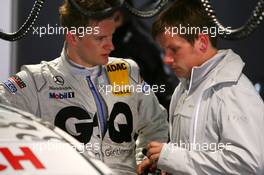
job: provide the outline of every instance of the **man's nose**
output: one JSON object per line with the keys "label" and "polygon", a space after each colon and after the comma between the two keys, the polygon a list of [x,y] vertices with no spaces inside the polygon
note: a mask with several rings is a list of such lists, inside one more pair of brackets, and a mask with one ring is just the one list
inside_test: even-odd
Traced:
{"label": "man's nose", "polygon": [[172,56],[165,54],[164,57],[164,61],[163,59],[164,64],[171,65],[172,64],[174,60],[173,60]]}
{"label": "man's nose", "polygon": [[113,39],[109,40],[108,40],[105,46],[105,50],[106,49],[110,51],[113,51],[114,50],[114,46],[112,40]]}

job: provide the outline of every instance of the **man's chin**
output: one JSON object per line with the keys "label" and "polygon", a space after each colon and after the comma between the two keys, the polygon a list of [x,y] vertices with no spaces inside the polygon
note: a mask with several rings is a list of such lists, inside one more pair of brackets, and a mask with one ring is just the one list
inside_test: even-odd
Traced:
{"label": "man's chin", "polygon": [[179,73],[175,72],[175,73],[177,77],[177,78],[181,79],[185,79],[190,77],[189,76],[181,72],[182,73]]}
{"label": "man's chin", "polygon": [[109,59],[108,57],[107,57],[103,59],[102,64],[107,64]]}
{"label": "man's chin", "polygon": [[179,70],[174,70],[175,73],[178,78],[184,78],[183,72]]}
{"label": "man's chin", "polygon": [[103,65],[107,63],[108,63],[109,57],[109,55],[105,56],[107,55],[99,55],[96,57],[94,57],[94,61],[99,65]]}
{"label": "man's chin", "polygon": [[182,69],[174,69],[174,71],[177,77],[180,78],[189,78],[191,73],[188,73]]}

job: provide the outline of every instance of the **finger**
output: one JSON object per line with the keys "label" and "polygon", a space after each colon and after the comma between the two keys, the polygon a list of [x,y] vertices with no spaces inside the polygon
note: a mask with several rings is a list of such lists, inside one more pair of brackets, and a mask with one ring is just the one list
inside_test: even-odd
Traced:
{"label": "finger", "polygon": [[159,158],[160,154],[154,154],[149,157],[151,158],[149,158],[152,163],[156,164]]}
{"label": "finger", "polygon": [[138,174],[142,174],[146,168],[147,168],[151,165],[152,161],[151,163],[150,159],[144,159],[137,167],[137,172]]}
{"label": "finger", "polygon": [[150,148],[147,153],[147,157],[149,157],[154,154],[159,154],[161,151],[162,147],[153,147],[155,148]]}
{"label": "finger", "polygon": [[154,163],[152,165],[151,163],[150,169],[152,170],[157,169],[157,165],[158,164]]}
{"label": "finger", "polygon": [[148,159],[144,159],[141,164],[143,167],[147,167],[148,166],[152,163],[150,159],[146,158]]}
{"label": "finger", "polygon": [[142,174],[143,170],[143,167],[141,165],[142,164],[137,165],[136,171],[138,175],[139,173],[139,175]]}
{"label": "finger", "polygon": [[139,164],[139,166],[138,164],[136,170],[137,174],[142,174],[142,173],[144,170],[143,166],[141,165],[143,164]]}
{"label": "finger", "polygon": [[167,173],[166,172],[162,170],[161,173],[161,175],[166,175]]}
{"label": "finger", "polygon": [[149,169],[151,173],[152,172],[156,172],[155,171],[157,168],[157,164],[155,163],[151,165]]}
{"label": "finger", "polygon": [[161,143],[156,141],[154,141],[150,142],[147,146],[148,149],[152,148],[150,147],[155,147],[160,146]]}

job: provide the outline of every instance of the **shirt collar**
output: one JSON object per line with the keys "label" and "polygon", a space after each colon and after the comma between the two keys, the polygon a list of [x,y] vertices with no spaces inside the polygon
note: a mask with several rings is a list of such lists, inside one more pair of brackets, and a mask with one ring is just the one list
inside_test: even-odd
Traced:
{"label": "shirt collar", "polygon": [[226,51],[225,50],[221,50],[219,51],[218,51],[216,55],[215,55],[210,59],[203,63],[202,65],[193,67],[192,70],[191,74],[191,78],[189,79],[180,78],[180,80],[183,86],[187,91],[188,89],[188,93],[190,93],[204,80],[208,77],[210,73],[216,66],[224,57],[226,55]]}
{"label": "shirt collar", "polygon": [[99,65],[92,67],[85,67],[74,62],[69,58],[66,52],[66,45],[65,43],[62,51],[61,56],[61,57],[64,63],[73,75],[81,75],[86,76],[97,77],[101,75],[102,70],[102,66],[100,65]]}

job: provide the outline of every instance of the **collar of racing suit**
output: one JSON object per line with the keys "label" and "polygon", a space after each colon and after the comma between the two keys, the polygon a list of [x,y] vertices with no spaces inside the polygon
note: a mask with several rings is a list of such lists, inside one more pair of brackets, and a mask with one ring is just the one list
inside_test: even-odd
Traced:
{"label": "collar of racing suit", "polygon": [[65,43],[63,49],[61,53],[61,57],[66,64],[67,64],[70,71],[72,73],[75,75],[78,75],[89,76],[93,79],[100,76],[102,73],[102,67],[103,66],[99,65],[92,67],[85,67],[74,62],[69,58],[66,52],[66,45]]}

